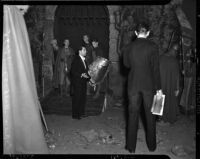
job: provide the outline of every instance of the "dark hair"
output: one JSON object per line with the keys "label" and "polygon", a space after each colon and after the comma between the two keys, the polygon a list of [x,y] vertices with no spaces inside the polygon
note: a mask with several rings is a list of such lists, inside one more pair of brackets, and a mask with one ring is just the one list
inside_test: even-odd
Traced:
{"label": "dark hair", "polygon": [[78,47],[78,52],[84,48],[86,47],[82,45]]}
{"label": "dark hair", "polygon": [[87,38],[90,39],[90,36],[87,34],[83,34],[82,38],[85,36],[89,37]]}
{"label": "dark hair", "polygon": [[136,27],[136,31],[139,33],[140,32],[144,32],[145,30],[145,32],[149,31],[149,26],[147,22],[139,22]]}
{"label": "dark hair", "polygon": [[67,39],[70,43],[70,40],[67,38],[65,38],[63,42],[64,43]]}
{"label": "dark hair", "polygon": [[93,37],[92,42],[98,42],[100,41],[96,38],[94,38]]}

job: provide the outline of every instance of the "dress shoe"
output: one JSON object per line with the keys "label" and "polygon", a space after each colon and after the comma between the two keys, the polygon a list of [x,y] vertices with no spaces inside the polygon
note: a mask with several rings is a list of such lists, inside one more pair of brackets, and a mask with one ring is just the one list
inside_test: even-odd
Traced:
{"label": "dress shoe", "polygon": [[135,153],[135,151],[130,149],[126,149],[130,152],[128,153]]}
{"label": "dress shoe", "polygon": [[124,148],[128,151],[130,152],[128,153],[135,153],[135,150],[130,149],[126,147]]}
{"label": "dress shoe", "polygon": [[157,148],[152,148],[154,149],[150,148],[152,149],[148,148],[150,152],[154,152],[156,149]]}

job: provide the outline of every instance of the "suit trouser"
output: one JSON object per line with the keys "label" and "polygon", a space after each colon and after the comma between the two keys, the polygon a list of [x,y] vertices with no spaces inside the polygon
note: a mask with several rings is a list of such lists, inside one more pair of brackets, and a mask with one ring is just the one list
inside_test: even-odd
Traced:
{"label": "suit trouser", "polygon": [[86,96],[86,82],[84,83],[77,83],[73,85],[74,95],[73,93],[72,102],[72,117],[81,117],[81,114],[82,116],[85,112]]}
{"label": "suit trouser", "polygon": [[137,138],[138,124],[139,122],[140,108],[143,102],[143,104],[145,113],[146,123],[146,142],[149,150],[152,151],[156,149],[156,124],[155,117],[151,112],[151,108],[153,100],[153,93],[149,91],[142,91],[131,95],[129,95],[129,106],[128,110],[129,112],[128,123],[128,127],[127,138],[126,147],[131,150],[135,151],[136,147]]}

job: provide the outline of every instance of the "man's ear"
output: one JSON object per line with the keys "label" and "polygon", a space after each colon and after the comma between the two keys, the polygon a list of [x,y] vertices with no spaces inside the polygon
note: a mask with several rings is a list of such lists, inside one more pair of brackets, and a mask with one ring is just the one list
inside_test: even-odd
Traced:
{"label": "man's ear", "polygon": [[150,32],[149,30],[146,35],[149,36]]}
{"label": "man's ear", "polygon": [[136,36],[138,36],[138,33],[135,31]]}

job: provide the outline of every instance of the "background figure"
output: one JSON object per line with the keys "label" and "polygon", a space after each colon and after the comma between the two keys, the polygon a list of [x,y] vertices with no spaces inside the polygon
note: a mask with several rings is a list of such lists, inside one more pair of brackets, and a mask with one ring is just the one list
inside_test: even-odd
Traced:
{"label": "background figure", "polygon": [[185,112],[188,116],[189,110],[194,110],[196,106],[196,65],[195,50],[194,50],[191,48],[186,54],[185,63],[184,72],[183,70],[184,78],[184,87],[180,100],[180,104],[184,109]]}
{"label": "background figure", "polygon": [[83,47],[80,47],[78,51],[78,55],[76,55],[72,63],[71,70],[71,76],[73,89],[72,106],[72,118],[75,119],[80,119],[85,116],[85,110],[86,98],[87,80],[89,79],[88,70],[88,66],[86,60],[85,62],[86,52],[86,48],[82,46]]}
{"label": "background figure", "polygon": [[[99,41],[97,39],[93,39],[92,42],[93,50],[92,51],[92,55],[94,60],[92,61],[95,61],[97,57],[103,57],[103,51],[99,45]],[[101,86],[101,84],[97,84],[96,87],[96,89],[95,94],[93,98],[95,98],[95,99],[99,97]]]}
{"label": "background figure", "polygon": [[67,95],[70,91],[70,76],[69,71],[70,73],[71,65],[72,61],[75,54],[72,48],[68,46],[71,44],[67,38],[65,41],[64,39],[64,44],[63,48],[59,51],[59,53],[57,57],[55,71],[55,78],[54,80],[55,84],[55,88],[59,88],[60,95],[62,96],[64,92],[65,88],[67,91]]}
{"label": "background figure", "polygon": [[[90,44],[90,39],[89,35],[85,34],[84,36],[83,34],[83,45],[86,49],[87,54],[86,55],[86,61],[89,66],[94,60],[94,57],[92,53],[93,48],[91,42]],[[92,87],[88,84],[90,83],[87,83],[87,95],[90,95],[92,91]]]}
{"label": "background figure", "polygon": [[140,108],[143,102],[146,123],[146,140],[149,151],[154,151],[156,148],[156,127],[155,116],[151,112],[151,108],[153,100],[153,96],[157,89],[157,91],[161,92],[160,87],[160,83],[159,60],[159,55],[158,48],[155,43],[147,39],[149,33],[147,24],[143,23],[139,23],[137,29],[136,34],[138,38],[133,42],[129,46],[129,47],[123,55],[123,60],[126,67],[131,68],[128,77],[128,98],[129,102],[128,109],[128,129],[126,143],[126,148],[130,153],[135,152],[137,139],[137,132],[139,120]]}
{"label": "background figure", "polygon": [[176,58],[178,49],[178,45],[176,44],[171,47],[171,48],[168,52],[160,56],[160,67],[161,83],[161,87],[163,91],[163,92],[166,96],[165,97],[165,102],[164,106],[163,115],[161,118],[164,122],[174,123],[177,119],[177,115],[179,114],[178,101],[178,97],[180,90],[180,82],[179,84],[180,78],[180,74],[179,63],[177,59]]}
{"label": "background figure", "polygon": [[37,94],[36,87],[32,58],[30,46],[26,25],[22,13],[25,12],[23,9],[21,13],[15,5],[4,5],[3,28],[3,44],[2,77],[2,88],[3,110],[3,154],[44,154],[48,153],[48,149],[46,144],[42,125],[41,120],[39,108],[39,103]]}
{"label": "background figure", "polygon": [[134,20],[133,13],[132,13],[128,11],[123,10],[120,18],[120,22],[118,23],[116,23],[116,29],[119,30],[119,35],[118,42],[117,46],[118,46],[117,50],[120,55],[121,55],[122,51],[123,48],[131,42],[135,40],[136,38],[136,36],[134,32],[136,27],[136,22]]}
{"label": "background figure", "polygon": [[87,35],[83,35],[83,45],[86,49],[87,53],[86,58],[87,64],[90,65],[93,61],[94,60],[92,54],[92,48],[93,50],[92,45],[90,42],[90,37]]}
{"label": "background figure", "polygon": [[57,44],[57,40],[55,38],[53,41],[52,39],[51,46],[52,44],[53,53],[53,57],[52,61],[53,67],[53,75],[55,72],[55,65],[58,53],[59,48]]}

